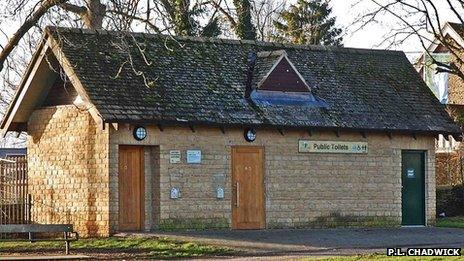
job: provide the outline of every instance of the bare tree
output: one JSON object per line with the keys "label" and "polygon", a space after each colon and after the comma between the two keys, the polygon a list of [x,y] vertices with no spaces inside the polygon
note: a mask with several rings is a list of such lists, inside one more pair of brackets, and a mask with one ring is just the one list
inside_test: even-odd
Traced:
{"label": "bare tree", "polygon": [[[0,53],[0,72],[3,68],[4,62],[8,56],[18,44],[25,34],[34,26],[38,23],[38,22],[45,14],[51,8],[57,5],[65,3],[68,0],[47,0],[42,2],[38,3],[37,8],[34,8],[31,13],[29,13],[23,23],[13,36],[10,38],[5,46],[2,46],[2,50]],[[23,5],[22,0],[19,4],[19,6]],[[17,13],[16,9],[12,13]]]}
{"label": "bare tree", "polygon": [[[100,29],[104,27],[119,30],[129,30],[133,27],[135,23],[144,24],[146,31],[163,32],[171,32],[177,35],[194,35],[201,31],[201,26],[198,20],[202,19],[201,15],[210,12],[204,8],[205,4],[199,0],[193,3],[189,0],[149,0],[145,1],[137,0],[108,0],[104,2],[101,0],[38,0],[31,3],[33,1],[17,0],[9,0],[3,6],[11,16],[3,21],[3,24],[10,22],[19,15],[25,18],[18,21],[21,25],[11,37],[8,37],[7,44],[3,46],[0,55],[0,71],[3,69],[5,61],[20,41],[32,27],[37,26],[40,22],[48,16],[59,16],[60,20],[48,20],[57,24],[72,21],[80,21],[73,26],[81,26],[92,29]],[[216,20],[209,18],[213,22]],[[107,21],[105,25],[105,18]],[[210,29],[211,25],[207,28]]]}
{"label": "bare tree", "polygon": [[[40,40],[43,33],[43,29],[48,25],[96,29],[106,29],[122,31],[142,31],[150,33],[162,33],[170,35],[215,37],[221,34],[246,39],[256,39],[255,22],[258,27],[263,41],[269,29],[269,20],[276,5],[266,3],[274,0],[2,0],[0,4],[0,77],[2,81],[0,85],[0,110],[4,110],[11,99],[28,63]],[[120,66],[129,66],[134,73],[143,78],[148,88],[152,83],[153,79],[146,77],[142,71],[131,63],[131,50],[126,50],[128,60]],[[121,48],[136,48],[142,56],[144,49],[128,34],[121,38]],[[257,13],[253,8],[259,6]],[[261,1],[258,6],[255,1]]]}
{"label": "bare tree", "polygon": [[286,2],[278,0],[254,0],[251,1],[252,7],[252,15],[255,26],[256,27],[257,39],[263,41],[271,41],[277,33],[274,25],[273,27],[273,21],[277,20],[279,15],[286,7]]}
{"label": "bare tree", "polygon": [[[399,45],[412,38],[418,39],[421,45],[434,64],[437,64],[437,71],[455,74],[464,80],[464,74],[462,70],[464,63],[462,55],[462,47],[450,38],[444,35],[442,28],[449,21],[455,21],[464,24],[464,0],[360,0],[356,4],[368,4],[373,7],[358,17],[355,22],[356,30],[361,30],[367,25],[374,23],[384,23],[388,21],[393,21],[392,30],[384,37],[384,41],[380,44],[385,44],[389,47]],[[432,43],[440,44],[447,49],[453,58],[453,62],[449,64],[444,63],[437,60],[429,53],[428,48]],[[452,13],[444,13],[443,10],[450,10]]]}

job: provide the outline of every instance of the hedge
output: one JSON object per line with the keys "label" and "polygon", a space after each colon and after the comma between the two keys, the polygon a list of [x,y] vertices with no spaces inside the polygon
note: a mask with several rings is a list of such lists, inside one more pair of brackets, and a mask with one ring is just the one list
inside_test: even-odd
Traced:
{"label": "hedge", "polygon": [[436,204],[437,216],[441,214],[441,213],[445,213],[446,218],[447,217],[460,216],[464,216],[464,185],[460,185],[452,186],[441,186],[437,187],[436,192]]}

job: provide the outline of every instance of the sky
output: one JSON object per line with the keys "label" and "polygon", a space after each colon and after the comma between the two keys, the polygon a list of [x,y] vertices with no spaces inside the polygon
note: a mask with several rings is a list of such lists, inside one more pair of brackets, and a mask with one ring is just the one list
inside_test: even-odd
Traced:
{"label": "sky", "polygon": [[[344,46],[348,47],[365,48],[385,48],[385,46],[378,45],[383,41],[384,37],[398,21],[398,19],[390,15],[386,15],[380,18],[383,23],[375,24],[371,24],[359,31],[353,32],[355,28],[354,26],[350,26],[359,15],[367,12],[376,6],[368,0],[331,0],[333,14],[337,20],[337,24],[342,27],[349,27],[345,30],[346,34],[344,37]],[[418,38],[416,37],[407,41],[400,46],[391,49],[394,49],[403,51],[409,56],[418,56],[424,50]],[[443,1],[443,5],[438,5],[438,10],[442,24],[447,21],[452,22],[460,22],[458,20],[444,0],[432,0],[435,4]],[[389,2],[386,0],[380,0],[380,2]],[[410,1],[410,3],[414,3],[414,1]],[[462,9],[457,11],[463,11]]]}
{"label": "sky", "polygon": [[[373,6],[368,3],[368,1],[362,1],[361,3],[354,5],[359,0],[332,0],[332,13],[336,18],[338,26],[345,27],[344,46],[348,47],[363,48],[383,48],[383,46],[379,45],[382,41],[384,37],[389,31],[392,25],[387,23],[381,24],[371,24],[356,32],[352,31],[357,27],[353,26],[350,26],[357,17],[371,9]],[[414,39],[395,49],[398,49],[410,53],[420,52],[422,48],[418,40]]]}

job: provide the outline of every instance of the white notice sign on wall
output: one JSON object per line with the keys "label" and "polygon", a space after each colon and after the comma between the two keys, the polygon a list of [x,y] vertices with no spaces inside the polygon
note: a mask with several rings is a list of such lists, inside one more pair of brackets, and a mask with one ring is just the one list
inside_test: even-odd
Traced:
{"label": "white notice sign on wall", "polygon": [[171,150],[170,153],[170,163],[173,164],[180,163],[181,161],[181,154],[180,150]]}
{"label": "white notice sign on wall", "polygon": [[368,153],[368,142],[353,142],[331,141],[317,141],[303,140],[299,140],[299,146],[298,148],[300,153],[345,153],[360,154],[364,154]]}
{"label": "white notice sign on wall", "polygon": [[201,150],[187,150],[187,163],[192,164],[197,164],[201,163]]}

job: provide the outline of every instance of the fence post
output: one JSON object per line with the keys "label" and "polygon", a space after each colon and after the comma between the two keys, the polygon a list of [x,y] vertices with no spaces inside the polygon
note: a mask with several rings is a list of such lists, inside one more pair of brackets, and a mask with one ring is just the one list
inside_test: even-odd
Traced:
{"label": "fence post", "polygon": [[27,223],[30,224],[32,223],[31,211],[32,207],[32,196],[31,194],[27,194]]}

